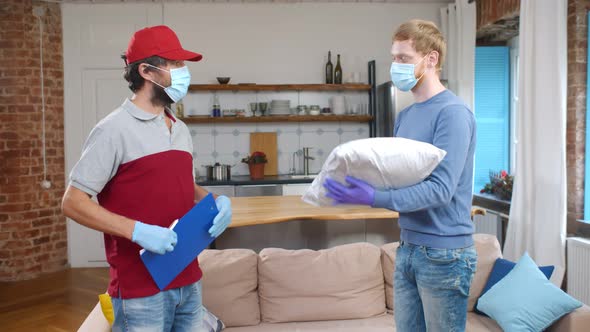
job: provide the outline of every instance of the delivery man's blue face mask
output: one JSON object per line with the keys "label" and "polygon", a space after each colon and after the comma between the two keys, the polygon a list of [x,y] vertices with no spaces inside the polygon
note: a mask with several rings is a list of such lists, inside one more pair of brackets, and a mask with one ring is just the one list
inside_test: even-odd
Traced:
{"label": "delivery man's blue face mask", "polygon": [[171,77],[171,84],[169,87],[165,87],[155,81],[151,80],[151,82],[163,88],[167,95],[171,98],[173,102],[177,102],[186,96],[190,84],[191,76],[188,67],[186,66],[169,70],[164,69],[148,64],[150,66],[158,69],[164,71],[169,72]]}

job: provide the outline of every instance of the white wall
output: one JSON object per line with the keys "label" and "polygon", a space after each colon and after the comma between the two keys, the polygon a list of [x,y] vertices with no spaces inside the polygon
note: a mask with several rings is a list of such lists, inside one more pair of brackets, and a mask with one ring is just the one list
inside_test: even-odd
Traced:
{"label": "white wall", "polygon": [[163,6],[164,23],[170,26],[177,32],[184,47],[201,53],[205,56],[201,62],[189,65],[193,74],[193,83],[215,83],[216,76],[231,76],[234,83],[245,82],[268,83],[322,83],[324,79],[324,67],[329,49],[333,54],[333,63],[336,52],[341,54],[344,74],[360,70],[363,81],[367,80],[367,61],[377,60],[377,83],[387,82],[389,76],[391,39],[394,30],[400,23],[413,18],[427,19],[439,23],[439,9],[441,4],[340,3],[304,3],[282,4],[275,3],[203,4],[171,3]]}

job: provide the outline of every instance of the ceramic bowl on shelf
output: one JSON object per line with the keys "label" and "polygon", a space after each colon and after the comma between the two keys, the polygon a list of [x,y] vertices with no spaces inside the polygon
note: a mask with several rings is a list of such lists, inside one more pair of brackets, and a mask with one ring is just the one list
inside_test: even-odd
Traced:
{"label": "ceramic bowl on shelf", "polygon": [[314,115],[312,116],[320,115],[321,110],[319,106],[317,105],[312,105],[309,109],[309,115]]}
{"label": "ceramic bowl on shelf", "polygon": [[228,84],[230,80],[230,77],[217,77],[217,81],[221,84]]}

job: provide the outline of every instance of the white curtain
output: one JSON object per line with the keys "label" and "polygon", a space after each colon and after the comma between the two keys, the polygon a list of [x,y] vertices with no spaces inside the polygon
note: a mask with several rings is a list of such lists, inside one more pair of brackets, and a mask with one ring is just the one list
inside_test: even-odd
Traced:
{"label": "white curtain", "polygon": [[476,32],[476,7],[475,2],[468,3],[468,0],[457,0],[446,7],[441,8],[441,30],[447,42],[446,64],[443,66],[443,70],[441,78],[448,80],[448,88],[465,101],[473,112],[474,102],[474,81]]}
{"label": "white curtain", "polygon": [[539,265],[556,265],[554,282],[561,283],[565,266],[566,208],[566,100],[567,78],[567,0],[521,0],[519,43],[519,106],[517,112],[517,135],[515,181],[504,252],[506,259],[518,260],[526,250]]}

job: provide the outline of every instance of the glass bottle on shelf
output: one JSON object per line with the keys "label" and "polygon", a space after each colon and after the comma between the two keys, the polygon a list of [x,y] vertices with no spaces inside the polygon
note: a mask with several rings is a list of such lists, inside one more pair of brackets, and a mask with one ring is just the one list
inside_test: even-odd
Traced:
{"label": "glass bottle on shelf", "polygon": [[342,84],[342,69],[340,61],[340,54],[338,54],[337,57],[337,62],[334,73],[334,83],[337,84]]}
{"label": "glass bottle on shelf", "polygon": [[329,51],[328,56],[328,62],[326,63],[325,70],[325,83],[328,84],[333,84],[334,82],[334,76],[333,65],[331,61],[331,51]]}

